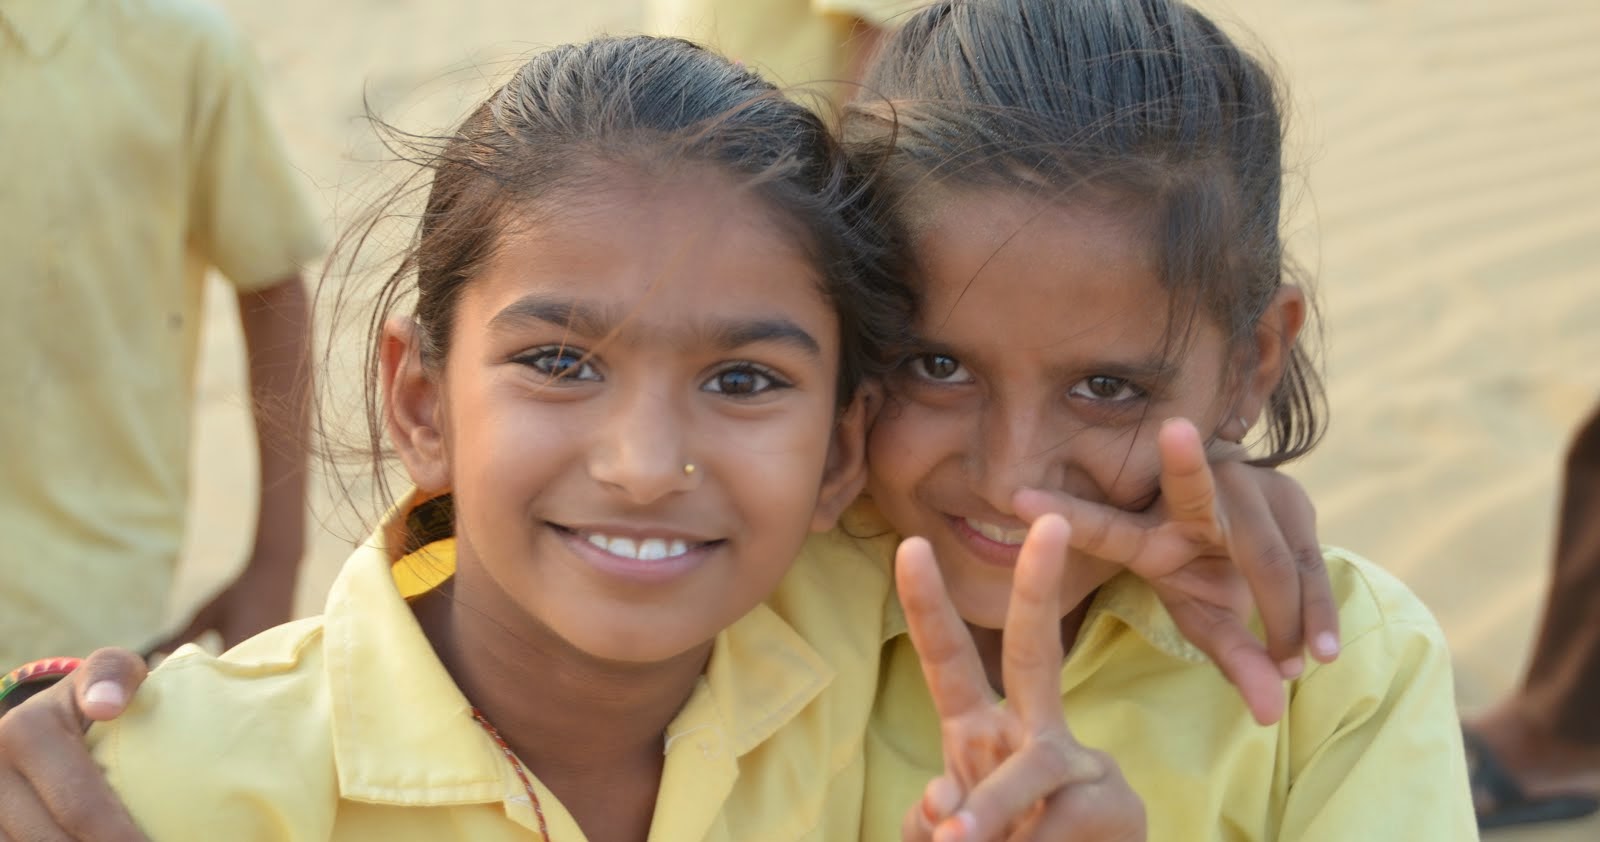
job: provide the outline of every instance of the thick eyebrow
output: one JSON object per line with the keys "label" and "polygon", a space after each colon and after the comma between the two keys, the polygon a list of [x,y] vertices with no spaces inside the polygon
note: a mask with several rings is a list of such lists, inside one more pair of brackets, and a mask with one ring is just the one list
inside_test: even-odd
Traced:
{"label": "thick eyebrow", "polygon": [[[490,330],[508,330],[531,321],[541,322],[570,331],[574,335],[591,338],[604,336],[617,329],[623,319],[582,302],[555,296],[532,294],[519,299],[497,313],[489,322]],[[774,343],[788,345],[815,357],[821,357],[821,346],[815,337],[791,320],[780,317],[767,318],[715,320],[694,330],[720,349],[729,350],[760,343]]]}
{"label": "thick eyebrow", "polygon": [[1092,369],[1095,375],[1110,376],[1132,381],[1148,383],[1168,378],[1179,367],[1172,361],[1157,356],[1145,359],[1125,362],[1117,361],[1104,361],[1096,362],[1086,368]]}
{"label": "thick eyebrow", "polygon": [[532,294],[519,299],[500,311],[489,321],[490,330],[503,331],[530,321],[544,322],[582,336],[593,337],[605,335],[615,322],[598,310],[583,303],[565,298],[536,294]]}
{"label": "thick eyebrow", "polygon": [[708,332],[713,343],[726,351],[758,343],[773,343],[789,345],[814,357],[821,357],[821,346],[812,335],[790,320],[782,318],[766,318],[749,320],[729,320],[716,322],[711,325]]}

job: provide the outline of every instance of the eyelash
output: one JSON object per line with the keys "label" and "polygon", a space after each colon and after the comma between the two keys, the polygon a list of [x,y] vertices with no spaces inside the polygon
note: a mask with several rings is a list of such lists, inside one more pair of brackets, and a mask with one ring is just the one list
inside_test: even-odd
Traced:
{"label": "eyelash", "polygon": [[[571,381],[588,382],[601,380],[586,352],[568,345],[553,345],[533,349],[524,354],[514,357],[512,361],[532,369],[553,382]],[[565,369],[557,371],[547,364],[556,359],[570,359],[572,364]],[[574,367],[578,368],[578,374],[571,373]],[[584,372],[588,372],[590,376],[584,376]]]}
{"label": "eyelash", "polygon": [[[513,362],[529,367],[553,382],[571,381],[596,382],[603,379],[594,369],[594,365],[586,352],[568,345],[555,345],[537,348],[513,358]],[[747,362],[740,362],[726,366],[712,374],[711,378],[701,387],[703,391],[739,399],[755,398],[774,390],[792,388],[793,384],[769,368]],[[756,386],[752,391],[737,392],[728,390],[719,380],[731,374],[745,374],[755,378]],[[557,371],[553,362],[562,359],[571,361],[563,370]]]}
{"label": "eyelash", "polygon": [[[1149,392],[1127,379],[1108,375],[1092,375],[1074,384],[1069,388],[1068,393],[1071,397],[1107,404],[1125,405],[1137,401],[1143,400],[1149,397]],[[1094,394],[1092,384],[1097,383],[1115,387],[1116,393],[1110,397]],[[1130,393],[1126,396],[1121,396],[1124,392]]]}
{"label": "eyelash", "polygon": [[[1092,375],[1072,385],[1068,390],[1068,396],[1107,405],[1126,405],[1149,398],[1149,391],[1127,379],[1110,375]],[[965,366],[957,359],[947,354],[935,353],[924,353],[913,358],[910,363],[913,376],[922,382],[945,385],[966,384],[973,380],[970,373],[959,379],[955,379],[955,375],[965,373]],[[955,366],[955,370],[945,377],[936,377],[931,369],[936,362]],[[1110,396],[1095,394],[1095,385],[1112,388],[1113,392]]]}
{"label": "eyelash", "polygon": [[965,366],[961,364],[959,360],[947,354],[933,353],[923,353],[913,358],[909,363],[914,377],[923,382],[946,385],[970,383],[973,378],[969,372],[964,378],[957,380],[950,377],[936,377],[930,369],[930,364],[936,360],[947,361],[956,367],[955,373],[965,372]]}
{"label": "eyelash", "polygon": [[[758,397],[775,390],[792,388],[793,384],[783,378],[770,368],[747,362],[741,362],[730,365],[719,370],[701,387],[703,391],[736,399],[746,399]],[[731,374],[750,375],[757,379],[766,381],[766,387],[748,392],[731,392],[723,388],[709,388],[713,384],[717,384],[720,379]]]}

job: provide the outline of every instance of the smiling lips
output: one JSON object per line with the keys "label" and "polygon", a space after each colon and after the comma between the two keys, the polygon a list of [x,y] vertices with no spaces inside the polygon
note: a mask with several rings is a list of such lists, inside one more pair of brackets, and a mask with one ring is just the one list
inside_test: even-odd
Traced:
{"label": "smiling lips", "polygon": [[997,543],[1012,546],[1020,546],[1024,541],[1028,531],[1026,527],[1012,528],[1003,527],[996,524],[980,521],[970,518],[961,518],[966,526],[986,538]]}
{"label": "smiling lips", "polygon": [[644,528],[625,535],[613,534],[624,528],[601,529],[570,527],[546,522],[560,535],[577,558],[607,577],[636,584],[656,586],[676,580],[701,567],[726,540],[700,540],[682,533],[672,534],[666,527]]}
{"label": "smiling lips", "polygon": [[638,539],[606,535],[598,533],[577,533],[588,543],[618,557],[646,561],[676,558],[687,554],[693,545],[683,539],[673,538],[650,538]]}

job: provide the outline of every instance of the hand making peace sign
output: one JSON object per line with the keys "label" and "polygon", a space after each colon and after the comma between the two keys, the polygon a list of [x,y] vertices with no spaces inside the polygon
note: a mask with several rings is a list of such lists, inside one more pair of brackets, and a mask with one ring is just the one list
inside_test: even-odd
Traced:
{"label": "hand making peace sign", "polygon": [[[1266,725],[1281,719],[1285,705],[1284,680],[1299,677],[1307,642],[1314,657],[1329,662],[1339,653],[1337,608],[1316,535],[1314,509],[1300,485],[1276,471],[1244,464],[1240,447],[1234,457],[1211,465],[1196,427],[1184,419],[1166,421],[1158,436],[1162,467],[1158,505],[1148,512],[1132,513],[1053,492],[1024,489],[1014,498],[1015,512],[1026,520],[1056,512],[1073,523],[1072,546],[1080,551],[1124,566],[1151,584],[1182,633],[1211,658],[1240,692],[1257,721]],[[1252,595],[1268,638],[1265,647],[1246,626]]]}
{"label": "hand making peace sign", "polygon": [[1142,842],[1145,837],[1145,809],[1110,757],[1077,744],[1065,722],[1059,688],[1062,660],[1060,588],[1071,529],[1061,517],[1047,514],[1034,522],[1021,548],[1004,629],[1003,678],[1006,700],[1003,706],[991,688],[969,631],[950,601],[930,545],[922,538],[905,539],[896,555],[896,580],[910,632],[940,718],[946,774],[930,783],[922,803],[912,808],[903,823],[903,838],[908,841],[1055,840],[1062,842]]}

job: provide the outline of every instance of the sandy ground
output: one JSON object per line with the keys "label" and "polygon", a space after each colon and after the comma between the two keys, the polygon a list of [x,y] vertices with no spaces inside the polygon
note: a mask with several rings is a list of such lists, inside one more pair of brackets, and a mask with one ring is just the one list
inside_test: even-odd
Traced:
{"label": "sandy ground", "polygon": [[[1207,5],[1251,30],[1276,58],[1294,92],[1299,193],[1293,240],[1316,275],[1323,311],[1334,425],[1322,449],[1294,469],[1318,503],[1323,539],[1359,550],[1400,574],[1438,614],[1455,648],[1460,699],[1466,708],[1487,703],[1518,679],[1546,586],[1559,461],[1567,434],[1600,393],[1600,205],[1600,4],[1578,0],[1305,0],[1295,3],[1237,0]],[[520,52],[605,31],[635,31],[643,14],[630,0],[458,0],[454,2],[355,0],[331,12],[314,0],[225,1],[259,47],[288,143],[333,231],[358,211],[381,153],[361,115],[363,95],[384,115],[414,130],[443,128]],[[227,576],[243,556],[253,504],[241,354],[229,300],[213,296],[200,396],[194,518],[174,618]],[[319,519],[299,606],[312,613],[360,526],[322,487],[314,503]],[[1549,830],[1498,835],[1505,840],[1588,840],[1600,835],[1600,820]],[[355,387],[348,364],[327,374],[349,397]]]}

